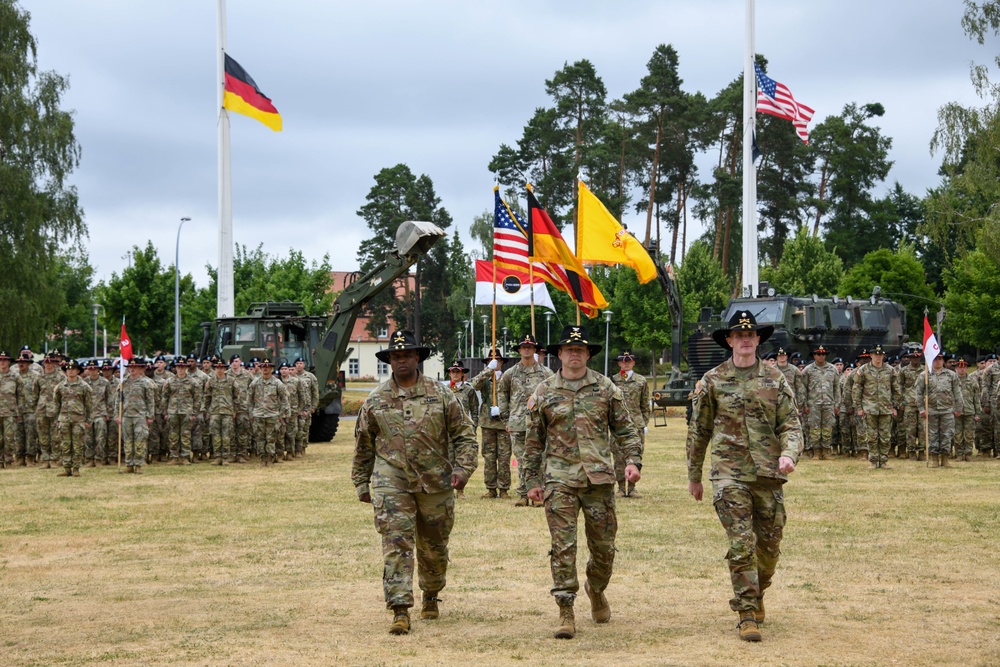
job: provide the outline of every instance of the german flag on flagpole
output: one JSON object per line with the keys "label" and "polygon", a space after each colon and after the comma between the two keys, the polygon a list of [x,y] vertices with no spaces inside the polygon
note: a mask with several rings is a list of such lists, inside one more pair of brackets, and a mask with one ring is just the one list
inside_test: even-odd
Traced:
{"label": "german flag on flagpole", "polygon": [[280,115],[269,98],[264,95],[250,76],[236,61],[226,54],[225,59],[225,84],[223,102],[223,107],[229,110],[255,119],[275,131],[282,131],[282,120]]}

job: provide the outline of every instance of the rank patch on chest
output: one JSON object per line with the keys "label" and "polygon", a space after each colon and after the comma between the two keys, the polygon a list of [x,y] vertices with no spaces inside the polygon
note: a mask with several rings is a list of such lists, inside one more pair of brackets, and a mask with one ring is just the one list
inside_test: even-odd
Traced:
{"label": "rank patch on chest", "polygon": [[404,408],[403,413],[405,419],[412,419],[413,415],[413,412],[411,407],[408,406]]}

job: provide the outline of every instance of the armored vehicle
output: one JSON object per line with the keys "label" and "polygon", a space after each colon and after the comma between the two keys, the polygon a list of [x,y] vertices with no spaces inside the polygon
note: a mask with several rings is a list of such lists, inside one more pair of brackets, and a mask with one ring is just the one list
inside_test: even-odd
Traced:
{"label": "armored vehicle", "polygon": [[726,359],[730,354],[714,342],[711,333],[723,326],[738,309],[752,312],[758,324],[774,324],[775,331],[760,348],[762,354],[782,348],[789,353],[798,352],[808,363],[811,350],[822,343],[829,351],[831,359],[838,356],[851,361],[864,349],[870,349],[879,343],[888,355],[900,354],[907,340],[905,308],[901,303],[881,298],[881,290],[877,285],[868,299],[834,296],[830,297],[778,295],[764,283],[759,298],[734,298],[720,314],[709,308],[702,309],[698,322],[687,338],[687,372],[681,372],[682,309],[680,296],[669,265],[661,274],[660,281],[666,293],[674,328],[672,343],[672,371],[665,388],[654,392],[654,401],[660,405],[684,405],[697,380],[706,372]]}
{"label": "armored vehicle", "polygon": [[335,300],[330,317],[306,315],[302,304],[290,302],[268,302],[251,304],[246,315],[219,319],[203,323],[204,334],[200,356],[217,355],[227,360],[236,353],[245,361],[253,357],[270,358],[276,365],[283,361],[291,363],[300,357],[319,380],[320,395],[319,406],[314,414],[310,434],[310,442],[328,441],[335,435],[342,409],[341,398],[344,385],[344,375],[340,367],[354,349],[349,347],[351,333],[362,309],[371,299],[401,276],[446,233],[432,223],[408,221],[401,224],[397,231],[395,248],[384,261],[366,274],[357,276]]}

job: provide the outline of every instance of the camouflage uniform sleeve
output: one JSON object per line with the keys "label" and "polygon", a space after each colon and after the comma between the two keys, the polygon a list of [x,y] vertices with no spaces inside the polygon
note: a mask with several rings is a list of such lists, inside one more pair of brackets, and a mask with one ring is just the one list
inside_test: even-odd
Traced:
{"label": "camouflage uniform sleeve", "polygon": [[281,411],[283,416],[287,418],[290,414],[291,409],[287,390],[284,384],[280,382],[276,383],[277,390],[277,394],[281,404]]}
{"label": "camouflage uniform sleeve", "polygon": [[607,389],[610,393],[608,422],[609,427],[624,455],[626,465],[635,465],[640,468],[642,464],[641,457],[642,444],[637,430],[628,410],[623,393],[610,379],[605,378]]}
{"label": "camouflage uniform sleeve", "polygon": [[509,420],[510,416],[510,396],[512,380],[512,376],[515,366],[503,373],[498,383],[497,394],[497,401],[500,409],[501,417],[505,422]]}
{"label": "camouflage uniform sleeve", "polygon": [[640,407],[642,419],[644,424],[647,424],[651,417],[651,406],[648,383],[643,380],[640,396]]}
{"label": "camouflage uniform sleeve", "polygon": [[974,414],[977,415],[981,413],[981,409],[982,407],[979,398],[979,392],[973,390],[971,391],[972,397]]}
{"label": "camouflage uniform sleeve", "polygon": [[863,367],[856,372],[852,390],[852,403],[856,409],[863,409],[863,405],[862,401],[863,395],[863,387],[865,383],[866,374]]}
{"label": "camouflage uniform sleeve", "polygon": [[467,406],[469,418],[472,422],[474,430],[479,413],[479,400],[475,391],[468,391],[467,398]]}
{"label": "camouflage uniform sleeve", "polygon": [[89,423],[93,421],[93,392],[88,384],[83,392],[84,404],[85,421]]}
{"label": "camouflage uniform sleeve", "polygon": [[700,483],[702,479],[704,459],[712,436],[715,411],[712,382],[706,373],[697,386],[692,402],[692,413],[688,428],[687,444],[688,482]]}
{"label": "camouflage uniform sleeve", "polygon": [[55,409],[55,414],[57,418],[61,410],[62,398],[60,388],[61,390],[61,384],[54,389],[52,398]]}
{"label": "camouflage uniform sleeve", "polygon": [[954,411],[960,411],[963,404],[963,396],[961,387],[956,374],[955,373],[951,380],[954,405]]}
{"label": "camouflage uniform sleeve", "polygon": [[902,388],[902,371],[894,371],[891,388],[892,395],[891,404],[892,408],[902,408],[903,406],[904,400]]}
{"label": "camouflage uniform sleeve", "polygon": [[320,396],[318,386],[318,379],[313,376],[310,380],[309,384],[310,402],[309,412],[313,412],[318,408]]}
{"label": "camouflage uniform sleeve", "polygon": [[441,394],[444,398],[445,416],[447,423],[449,442],[454,451],[454,464],[452,472],[459,475],[466,482],[470,479],[477,466],[478,458],[478,450],[475,438],[475,433],[471,420],[453,392],[442,390]]}
{"label": "camouflage uniform sleeve", "polygon": [[525,485],[528,490],[542,487],[541,469],[543,456],[546,446],[546,426],[543,412],[540,408],[541,398],[541,392],[546,384],[544,382],[536,388],[528,402],[529,409],[525,436],[523,470],[525,477]]}
{"label": "camouflage uniform sleeve", "polygon": [[833,381],[833,406],[839,406],[840,400],[840,384],[838,381],[839,377],[834,372]]}
{"label": "camouflage uniform sleeve", "polygon": [[782,446],[781,457],[788,457],[796,464],[804,445],[800,423],[792,389],[782,375],[779,381],[781,388],[775,415],[776,427],[775,434]]}
{"label": "camouflage uniform sleeve", "polygon": [[213,383],[210,379],[205,385],[205,389],[200,402],[200,412],[205,413],[210,413],[212,401],[212,387]]}
{"label": "camouflage uniform sleeve", "polygon": [[358,497],[370,492],[370,480],[373,472],[375,459],[375,447],[377,422],[370,418],[371,403],[366,399],[359,413],[355,429],[355,452],[352,467],[352,481]]}
{"label": "camouflage uniform sleeve", "polygon": [[925,410],[924,400],[926,373],[920,373],[914,385],[914,390],[917,404],[919,410]]}

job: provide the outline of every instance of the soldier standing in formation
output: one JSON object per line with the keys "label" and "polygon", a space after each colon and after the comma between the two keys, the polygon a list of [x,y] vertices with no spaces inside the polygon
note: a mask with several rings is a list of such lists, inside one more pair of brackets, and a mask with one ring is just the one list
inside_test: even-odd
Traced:
{"label": "soldier standing in formation", "polygon": [[55,388],[53,396],[53,404],[61,440],[60,452],[63,469],[57,476],[80,476],[80,468],[84,459],[84,448],[88,438],[87,431],[90,427],[92,418],[92,388],[79,377],[83,368],[75,359],[66,366],[66,379]]}
{"label": "soldier standing in formation", "polygon": [[549,346],[563,363],[560,372],[547,378],[536,387],[527,403],[529,418],[522,471],[531,501],[544,504],[551,538],[550,562],[553,581],[552,593],[558,603],[560,618],[554,637],[567,639],[575,636],[574,600],[579,589],[576,564],[579,514],[582,510],[590,557],[584,589],[591,601],[591,616],[596,623],[608,623],[612,611],[604,592],[613,573],[617,521],[614,502],[615,466],[609,434],[616,439],[625,463],[625,479],[632,486],[640,480],[642,443],[620,389],[606,377],[587,368],[587,361],[601,350],[601,345],[591,344],[585,326],[564,327],[559,343]]}
{"label": "soldier standing in formation", "polygon": [[254,439],[262,467],[276,463],[277,443],[281,424],[285,421],[289,411],[289,405],[286,387],[273,376],[274,366],[270,359],[265,359],[260,362],[262,376],[250,385],[248,400]]}
{"label": "soldier standing in formation", "polygon": [[173,465],[190,465],[193,456],[192,445],[192,432],[202,404],[202,384],[198,379],[191,376],[187,366],[183,363],[176,366],[176,377],[163,383],[161,389],[161,407],[163,420],[166,425],[169,438],[169,455]]}
{"label": "soldier standing in formation", "polygon": [[803,375],[804,394],[803,399],[804,406],[803,410],[808,424],[806,449],[810,457],[816,455],[821,460],[825,460],[832,449],[833,428],[835,416],[839,412],[840,390],[836,369],[827,362],[828,351],[821,345],[812,351],[814,362],[807,367]]}
{"label": "soldier standing in formation", "polygon": [[215,374],[205,383],[200,410],[208,426],[215,457],[215,464],[223,466],[236,458],[233,448],[236,407],[238,400],[236,383],[233,376],[227,373],[227,363],[217,359],[213,366]]}
{"label": "soldier standing in formation", "polygon": [[244,368],[241,357],[237,354],[233,354],[230,358],[230,366],[227,374],[233,379],[235,390],[235,409],[234,430],[235,434],[234,451],[231,461],[235,463],[244,463],[249,462],[251,438],[251,427],[249,399],[249,388],[254,378],[252,374]]}
{"label": "soldier standing in formation", "polygon": [[300,430],[296,445],[295,457],[304,456],[308,445],[313,413],[317,410],[319,403],[319,383],[315,375],[308,371],[302,358],[296,358],[294,365],[295,370],[300,379],[305,383],[308,400],[303,416],[299,419]]}
{"label": "soldier standing in formation", "polygon": [[[651,415],[651,406],[647,381],[645,377],[634,372],[636,358],[629,349],[625,349],[616,357],[620,371],[612,375],[611,380],[623,394],[626,405],[640,439],[640,457],[644,452],[645,436],[648,431],[648,422]],[[618,438],[612,438],[612,447],[615,463],[615,476],[618,486],[618,497],[641,498],[633,482],[627,482],[624,474],[626,458]]]}
{"label": "soldier standing in formation", "polygon": [[101,377],[97,360],[92,360],[87,363],[85,373],[85,381],[90,385],[92,392],[92,422],[88,434],[89,438],[85,450],[85,457],[88,467],[95,467],[99,461],[104,465],[108,465],[109,461],[106,447],[107,443],[107,426],[114,403],[114,396],[111,390],[111,385],[105,378]]}
{"label": "soldier standing in formation", "polygon": [[[916,384],[916,396],[921,418],[928,417],[927,433],[930,467],[947,467],[955,431],[955,418],[959,416],[963,398],[957,375],[952,371],[944,368],[944,353],[940,352],[934,360],[931,372],[920,376]],[[925,409],[925,395],[927,404]]]}
{"label": "soldier standing in formation", "polygon": [[954,457],[959,460],[968,461],[972,455],[975,441],[975,428],[980,419],[979,415],[980,411],[980,391],[975,377],[967,373],[968,365],[968,360],[963,357],[957,361],[956,368],[957,377],[963,400],[959,408],[956,420],[954,443]]}
{"label": "soldier standing in formation", "polygon": [[908,458],[915,461],[924,461],[923,434],[923,420],[919,418],[920,407],[917,403],[915,387],[917,380],[923,373],[920,362],[922,355],[919,350],[911,350],[908,355],[909,364],[899,372],[899,387],[903,409],[902,429],[905,436],[905,445]]}
{"label": "soldier standing in formation", "polygon": [[150,426],[147,447],[148,461],[156,460],[162,461],[169,457],[170,445],[170,430],[163,404],[164,388],[169,381],[176,376],[167,369],[167,363],[164,356],[158,354],[153,361],[153,371],[149,378],[155,385],[156,414],[153,422]]}
{"label": "soldier standing in formation", "polygon": [[37,379],[33,388],[33,399],[36,405],[35,412],[36,431],[40,450],[40,461],[44,462],[46,468],[53,468],[53,462],[59,461],[58,449],[59,445],[58,434],[56,430],[53,394],[56,386],[62,382],[64,378],[58,369],[60,358],[58,352],[50,351],[43,360],[43,372]]}
{"label": "soldier standing in formation", "polygon": [[[372,391],[361,407],[355,430],[356,447],[352,469],[352,479],[359,501],[373,505],[376,527],[382,539],[383,561],[383,584],[386,606],[394,612],[389,632],[398,636],[410,632],[409,610],[413,605],[414,553],[417,561],[419,586],[423,594],[421,619],[438,619],[438,594],[445,588],[448,559],[448,542],[455,518],[453,489],[463,489],[477,466],[476,444],[472,424],[455,395],[419,372],[419,365],[430,355],[430,349],[417,344],[412,333],[398,330],[391,336],[388,349],[376,353],[377,359],[392,366],[391,377]],[[454,447],[454,465],[449,456],[449,447]]]}
{"label": "soldier standing in formation", "polygon": [[802,447],[801,427],[792,389],[781,373],[758,362],[756,350],[773,332],[773,325],[759,326],[750,311],[736,311],[726,326],[712,333],[719,346],[732,350],[732,357],[704,375],[694,398],[687,442],[689,492],[698,502],[703,498],[702,471],[706,451],[711,447],[711,470],[709,475],[713,488],[713,503],[731,544],[727,555],[734,594],[729,607],[738,614],[737,632],[744,641],[761,641],[760,625],[765,619],[763,596],[770,584],[777,565],[786,517],[783,500],[783,485],[793,471]]}
{"label": "soldier standing in formation", "polygon": [[29,370],[34,363],[31,353],[27,351],[20,354],[17,360],[17,368],[21,379],[22,391],[20,406],[20,423],[18,447],[18,457],[15,464],[20,466],[35,465],[38,454],[38,445],[35,420],[35,398],[34,386],[40,376],[40,372]]}
{"label": "soldier standing in formation", "polygon": [[21,419],[21,404],[23,400],[23,389],[21,377],[18,372],[11,372],[11,363],[14,359],[4,351],[0,353],[0,468],[14,468],[18,447],[18,435]]}
{"label": "soldier standing in formation", "polygon": [[989,354],[987,361],[987,367],[982,376],[980,402],[985,415],[984,420],[984,435],[981,439],[980,451],[985,455],[997,456],[997,444],[1000,440],[1000,425],[994,406],[996,401],[997,385],[1000,380],[1000,363],[997,363],[996,354]]}
{"label": "soldier standing in formation", "polygon": [[146,361],[140,357],[135,357],[128,364],[129,377],[122,381],[120,390],[117,394],[115,410],[115,420],[120,429],[123,449],[122,453],[126,463],[125,473],[142,474],[142,466],[146,463],[149,430],[156,413],[156,386],[145,374]]}
{"label": "soldier standing in formation", "polygon": [[280,373],[281,381],[285,385],[288,402],[288,411],[286,421],[284,425],[284,439],[279,441],[279,457],[283,456],[283,460],[291,460],[294,456],[298,439],[301,429],[299,421],[306,413],[310,399],[306,382],[299,378],[293,367],[286,362],[280,362]]}
{"label": "soldier standing in formation", "polygon": [[856,432],[854,426],[854,414],[852,396],[854,364],[847,364],[838,379],[840,397],[839,412],[837,416],[839,436],[840,452],[844,457],[853,458],[857,451]]}
{"label": "soldier standing in formation", "polygon": [[483,398],[478,417],[481,434],[481,444],[484,463],[484,481],[487,490],[482,498],[492,498],[509,499],[508,492],[511,486],[511,469],[510,464],[512,451],[510,437],[498,405],[493,405],[494,398],[497,394],[496,387],[502,374],[501,367],[506,360],[498,350],[492,350],[489,357],[482,360],[486,368],[471,381],[472,387],[481,393]]}
{"label": "soldier standing in formation", "polygon": [[884,350],[877,344],[871,353],[871,362],[857,372],[852,391],[853,395],[852,401],[859,418],[864,419],[865,427],[863,431],[871,469],[889,469],[888,458],[891,439],[892,419],[897,413],[896,407],[900,402],[897,374],[892,367],[884,363]]}

